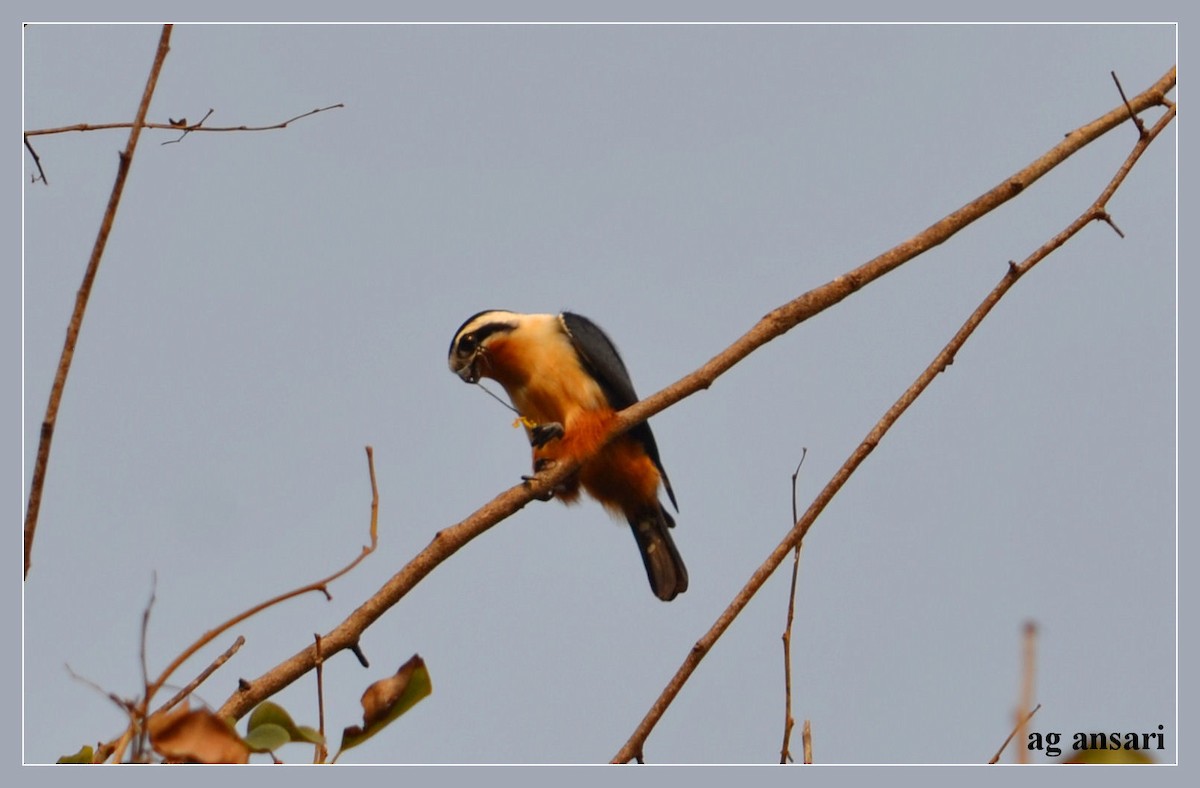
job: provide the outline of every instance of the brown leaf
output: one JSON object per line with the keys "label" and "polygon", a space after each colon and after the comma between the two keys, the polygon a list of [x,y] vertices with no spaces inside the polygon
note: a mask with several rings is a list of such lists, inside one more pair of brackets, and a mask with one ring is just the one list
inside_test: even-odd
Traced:
{"label": "brown leaf", "polygon": [[342,743],[334,762],[342,752],[357,745],[370,738],[408,710],[432,691],[430,676],[424,662],[418,655],[414,655],[393,675],[373,683],[365,691],[361,700],[363,708],[363,726],[350,726],[344,729]]}
{"label": "brown leaf", "polygon": [[250,750],[228,723],[208,710],[190,711],[185,703],[178,708],[161,714],[152,715],[148,721],[147,726],[153,748],[168,761],[192,763],[248,763]]}
{"label": "brown leaf", "polygon": [[365,726],[369,727],[374,723],[386,717],[407,689],[412,675],[418,667],[423,667],[424,663],[419,656],[414,655],[393,675],[372,684],[364,692],[361,701],[364,710],[363,717]]}

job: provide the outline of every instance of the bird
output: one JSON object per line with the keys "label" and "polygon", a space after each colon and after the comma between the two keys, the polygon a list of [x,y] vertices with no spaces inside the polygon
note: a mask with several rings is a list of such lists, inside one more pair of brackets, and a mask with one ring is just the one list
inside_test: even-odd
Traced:
{"label": "bird", "polygon": [[624,363],[609,335],[588,318],[566,311],[556,314],[525,314],[502,310],[486,310],[469,317],[454,334],[449,351],[449,368],[465,382],[476,385],[483,377],[495,380],[505,391],[526,430],[532,450],[534,473],[546,470],[566,459],[581,459],[580,467],[551,493],[566,505],[579,501],[581,487],[611,514],[625,519],[632,529],[653,593],[663,601],[671,601],[688,588],[687,570],[670,532],[676,523],[658,497],[661,486],[677,513],[678,507],[649,424],[643,421],[598,450],[618,412],[639,400]]}

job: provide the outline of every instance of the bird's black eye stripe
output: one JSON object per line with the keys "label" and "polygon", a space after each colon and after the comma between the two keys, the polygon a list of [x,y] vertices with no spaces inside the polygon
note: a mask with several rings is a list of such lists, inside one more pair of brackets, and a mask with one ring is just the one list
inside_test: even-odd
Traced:
{"label": "bird's black eye stripe", "polygon": [[488,323],[472,332],[461,335],[456,342],[455,351],[457,355],[464,357],[474,353],[477,349],[487,338],[496,333],[512,331],[516,328],[515,324],[504,322]]}

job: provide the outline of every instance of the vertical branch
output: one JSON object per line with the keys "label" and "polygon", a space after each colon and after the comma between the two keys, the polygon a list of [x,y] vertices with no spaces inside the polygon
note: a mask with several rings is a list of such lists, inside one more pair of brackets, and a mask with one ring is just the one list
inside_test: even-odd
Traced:
{"label": "vertical branch", "polygon": [[[150,680],[149,680],[146,644],[147,644],[149,624],[152,610],[156,600],[157,574],[152,572],[150,597],[143,612],[140,636],[140,659],[143,689],[148,692]],[[147,739],[146,725],[137,725],[137,734],[134,740],[134,762],[141,762],[146,751]]]}
{"label": "vertical branch", "polygon": [[[1016,712],[1016,721],[1018,741],[1023,743],[1028,741],[1027,730],[1027,725],[1032,713],[1029,711],[1033,705],[1035,680],[1036,646],[1036,626],[1033,621],[1027,621],[1023,629],[1023,674],[1020,704]],[[1028,760],[1028,747],[1019,746],[1017,750],[1017,757],[1018,763],[1025,764]]]}
{"label": "vertical branch", "polygon": [[117,175],[77,297],[70,321],[42,425],[38,449],[31,485],[24,528],[24,576],[27,577],[30,566],[33,540],[37,524],[48,459],[59,407],[89,297],[124,188],[134,153],[168,49],[173,25],[164,24],[157,50],[127,143],[125,150],[120,153]]}
{"label": "vertical branch", "polygon": [[322,639],[319,633],[314,633],[315,645],[315,667],[318,707],[318,729],[322,739],[316,746],[314,754],[314,764],[325,764],[328,754],[325,735],[325,714],[323,676],[323,666]]}
{"label": "vertical branch", "polygon": [[[780,755],[780,765],[792,760],[790,752],[790,738],[795,722],[792,712],[791,651],[791,636],[794,617],[795,601],[801,547],[799,543],[795,549],[791,580],[789,602],[787,611],[785,629],[782,636],[785,685],[785,717],[783,739]],[[802,448],[802,457],[791,478],[792,484],[791,506],[792,510],[792,524],[798,520],[796,493],[796,486],[799,473],[806,454],[806,448]]]}

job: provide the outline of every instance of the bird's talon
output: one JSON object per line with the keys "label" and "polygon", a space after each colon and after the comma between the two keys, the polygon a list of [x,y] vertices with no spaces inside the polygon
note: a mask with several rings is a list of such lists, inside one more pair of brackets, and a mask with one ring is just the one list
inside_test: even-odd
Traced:
{"label": "bird's talon", "polygon": [[557,422],[548,422],[548,423],[536,425],[530,428],[530,443],[532,447],[539,448],[552,440],[561,438],[564,433],[564,428],[562,424]]}

